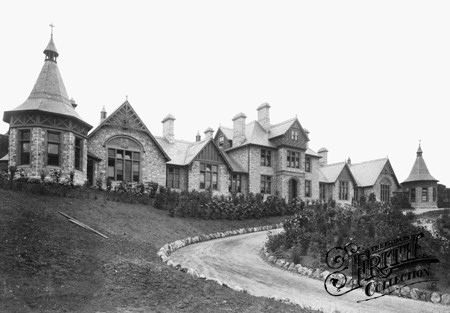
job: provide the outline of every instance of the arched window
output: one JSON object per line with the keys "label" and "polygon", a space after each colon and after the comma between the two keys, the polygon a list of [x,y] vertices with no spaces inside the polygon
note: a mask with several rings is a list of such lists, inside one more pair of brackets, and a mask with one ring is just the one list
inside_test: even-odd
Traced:
{"label": "arched window", "polygon": [[139,182],[141,177],[141,163],[143,150],[141,145],[133,139],[128,137],[120,136],[118,137],[114,137],[109,140],[106,145],[108,153],[108,167],[107,172],[108,178],[118,181],[133,182]]}

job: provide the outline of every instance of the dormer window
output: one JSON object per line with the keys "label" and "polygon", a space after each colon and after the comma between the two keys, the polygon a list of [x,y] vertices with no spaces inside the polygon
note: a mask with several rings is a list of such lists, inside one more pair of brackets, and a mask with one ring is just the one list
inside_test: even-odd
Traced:
{"label": "dormer window", "polygon": [[291,130],[291,138],[292,140],[296,140],[297,142],[299,135],[298,130]]}
{"label": "dormer window", "polygon": [[224,144],[224,136],[220,136],[219,139],[219,147],[222,147]]}

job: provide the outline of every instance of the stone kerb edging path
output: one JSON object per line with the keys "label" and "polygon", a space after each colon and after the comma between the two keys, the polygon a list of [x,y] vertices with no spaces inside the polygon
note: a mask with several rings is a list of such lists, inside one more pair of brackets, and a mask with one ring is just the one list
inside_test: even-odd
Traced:
{"label": "stone kerb edging path", "polygon": [[[305,267],[300,264],[291,263],[284,259],[278,259],[269,253],[264,245],[261,249],[261,257],[267,262],[282,269],[294,272],[302,276],[306,276],[323,281],[330,275],[330,271],[317,268],[311,268]],[[417,289],[418,288],[411,288],[408,286],[397,285],[397,289],[389,295],[407,298],[446,305],[450,305],[450,294],[446,294]],[[352,279],[350,275],[347,279],[346,286],[350,286],[353,281],[356,285],[356,279]]]}
{"label": "stone kerb edging path", "polygon": [[245,290],[239,286],[229,286],[218,280],[213,278],[207,277],[203,273],[198,273],[195,269],[191,268],[185,268],[182,264],[174,262],[170,259],[170,255],[175,251],[183,247],[193,244],[205,241],[239,235],[243,234],[263,231],[267,231],[283,227],[282,223],[278,224],[247,228],[242,228],[240,229],[214,233],[207,235],[203,235],[192,237],[190,237],[166,244],[158,250],[157,254],[163,262],[170,266],[188,274],[192,276],[214,281],[219,285],[229,287],[237,291],[245,292]]}

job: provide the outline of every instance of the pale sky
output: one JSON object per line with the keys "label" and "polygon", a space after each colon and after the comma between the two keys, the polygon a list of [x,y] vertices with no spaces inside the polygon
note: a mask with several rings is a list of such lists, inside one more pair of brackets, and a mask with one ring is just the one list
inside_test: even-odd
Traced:
{"label": "pale sky", "polygon": [[[1,3],[0,31],[3,44],[0,53],[1,112],[13,109],[25,101],[32,89],[44,62],[43,51],[50,38],[50,22],[55,25],[54,40],[59,53],[58,65],[68,93],[78,104],[77,110],[83,119],[94,126],[98,125],[101,110],[104,105],[109,114],[124,102],[126,97],[155,137],[162,134],[161,120],[170,113],[175,116],[175,138],[194,141],[197,131],[203,132],[207,127],[232,126],[232,116],[244,111],[249,122],[257,118],[256,108],[263,102],[269,102],[272,123],[277,123],[297,115],[302,126],[310,131],[310,147],[315,150],[325,146],[329,151],[329,163],[340,162],[350,157],[354,163],[388,156],[400,182],[406,179],[415,160],[418,143],[422,140],[423,155],[431,174],[450,187],[450,149],[447,143],[450,97],[450,1],[209,1],[7,1]],[[6,133],[9,125],[0,121],[0,133]]]}

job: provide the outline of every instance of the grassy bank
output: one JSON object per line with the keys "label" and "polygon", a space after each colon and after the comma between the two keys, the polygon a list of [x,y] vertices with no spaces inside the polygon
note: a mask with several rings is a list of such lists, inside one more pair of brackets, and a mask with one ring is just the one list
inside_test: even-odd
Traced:
{"label": "grassy bank", "polygon": [[[188,218],[170,218],[167,213],[144,205],[134,205],[98,200],[86,200],[30,195],[25,193],[0,190],[0,308],[0,312],[120,312],[125,310],[145,312],[303,312],[298,307],[233,291],[210,282],[192,278],[161,263],[156,255],[157,250],[165,243],[190,236],[239,228],[271,224],[283,221],[282,217],[243,221],[213,220],[208,221]],[[105,239],[68,222],[58,211],[63,212],[85,223],[109,237]]]}

